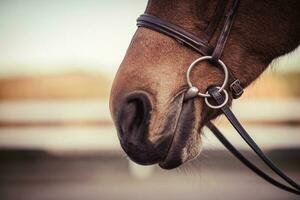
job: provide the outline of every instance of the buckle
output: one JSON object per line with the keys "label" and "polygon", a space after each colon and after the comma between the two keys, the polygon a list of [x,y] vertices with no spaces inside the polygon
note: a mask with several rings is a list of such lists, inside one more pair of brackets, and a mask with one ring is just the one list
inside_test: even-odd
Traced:
{"label": "buckle", "polygon": [[243,94],[244,90],[242,86],[241,87],[241,82],[237,79],[232,83],[230,85],[230,90],[232,93],[233,98],[236,99],[238,98]]}

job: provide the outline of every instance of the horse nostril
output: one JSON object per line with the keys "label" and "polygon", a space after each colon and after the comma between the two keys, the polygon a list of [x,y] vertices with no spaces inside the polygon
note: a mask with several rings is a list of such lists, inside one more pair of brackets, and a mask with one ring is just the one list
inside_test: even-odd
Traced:
{"label": "horse nostril", "polygon": [[145,92],[141,91],[131,93],[124,98],[121,105],[118,122],[121,129],[121,137],[120,139],[132,142],[141,142],[147,130],[150,117],[150,113],[152,109],[152,105],[151,104],[149,95]]}
{"label": "horse nostril", "polygon": [[158,141],[158,139],[154,142],[151,141],[148,135],[149,129],[149,125],[152,109],[152,105],[150,96],[148,93],[141,91],[136,91],[124,97],[121,101],[117,119],[118,136],[122,147],[131,160],[143,165],[147,165],[156,163],[163,159],[171,141],[171,137],[168,136],[164,137],[162,136]]}

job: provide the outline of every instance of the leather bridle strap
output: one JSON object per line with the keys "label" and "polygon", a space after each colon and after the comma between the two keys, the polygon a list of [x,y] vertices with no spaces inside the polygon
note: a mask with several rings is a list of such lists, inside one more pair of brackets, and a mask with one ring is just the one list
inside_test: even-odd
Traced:
{"label": "leather bridle strap", "polygon": [[140,27],[145,27],[156,31],[173,38],[177,40],[179,42],[187,45],[193,49],[201,54],[206,55],[211,55],[213,52],[214,48],[204,40],[201,39],[186,31],[182,28],[181,27],[164,20],[152,15],[146,14],[142,14],[137,20],[137,26]]}
{"label": "leather bridle strap", "polygon": [[[219,21],[224,11],[226,6],[229,1],[219,0],[216,10],[215,15],[212,20],[212,21],[208,26],[205,33],[205,37],[202,39],[186,31],[181,27],[164,20],[152,15],[148,14],[144,14],[140,16],[137,20],[137,27],[145,27],[156,31],[173,38],[179,42],[186,45],[196,51],[203,55],[213,57],[212,61],[216,61],[222,53],[224,48],[232,26],[237,10],[239,4],[239,0],[234,0],[233,4],[227,14],[225,15],[226,17],[219,39],[215,47],[208,43],[213,35],[218,24],[216,21]],[[239,98],[243,93],[243,88],[240,81],[235,77],[233,73],[229,69],[229,87],[233,98]]]}
{"label": "leather bridle strap", "polygon": [[[243,163],[253,171],[267,181],[276,186],[287,191],[300,195],[300,185],[295,182],[278,168],[262,151],[250,136],[237,119],[227,104],[221,108],[222,111],[226,117],[244,140],[269,168],[289,184],[292,188],[281,183],[275,180],[255,166],[251,162],[241,155],[239,151],[233,147],[233,146],[222,134],[210,121],[207,126],[223,144],[227,149],[231,152]],[[213,87],[208,90],[209,94],[211,95],[213,100],[218,104],[222,104],[224,102],[224,98],[217,88]]]}
{"label": "leather bridle strap", "polygon": [[225,46],[232,26],[237,12],[237,9],[239,5],[239,0],[235,0],[233,3],[233,5],[228,13],[227,13],[224,25],[221,33],[212,55],[212,59],[217,62],[220,58],[223,52],[223,50]]}

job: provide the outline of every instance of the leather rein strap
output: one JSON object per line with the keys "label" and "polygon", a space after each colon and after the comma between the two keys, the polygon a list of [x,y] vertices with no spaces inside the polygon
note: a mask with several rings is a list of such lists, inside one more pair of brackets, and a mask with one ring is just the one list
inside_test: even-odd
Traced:
{"label": "leather rein strap", "polygon": [[[281,183],[271,177],[265,173],[257,167],[240,153],[226,138],[217,128],[212,122],[208,122],[207,126],[214,134],[227,149],[237,158],[250,169],[258,175],[270,183],[282,189],[292,193],[300,195],[300,186],[277,167],[263,152],[247,132],[240,123],[233,113],[228,105],[226,103],[221,109],[223,113],[235,129],[240,135],[244,140],[269,168],[289,184],[292,188]],[[216,87],[213,87],[208,90],[209,93],[217,104],[221,104],[225,100],[221,93],[220,93]]]}
{"label": "leather rein strap", "polygon": [[[202,39],[186,31],[181,27],[152,15],[146,14],[141,15],[137,20],[137,27],[145,27],[156,31],[171,37],[191,48],[203,55],[211,57],[211,62],[215,65],[220,68],[220,59],[236,15],[239,3],[239,0],[234,0],[230,10],[226,13],[223,27],[218,40],[215,46],[211,45],[209,42],[213,35],[219,23],[228,2],[224,0],[220,0],[216,8],[213,19],[212,18],[206,30],[204,38]],[[222,92],[226,95],[227,93],[225,89],[220,91],[220,87],[213,87],[208,90],[208,93],[213,101],[219,105],[225,104],[220,109],[243,139],[261,159],[267,166],[290,185],[290,186],[285,185],[274,179],[260,169],[240,153],[226,138],[217,128],[212,122],[208,122],[206,125],[229,151],[251,170],[268,182],[282,189],[295,194],[300,195],[300,186],[294,181],[280,170],[262,151],[246,131],[232,112],[227,104],[227,100],[223,97]],[[241,96],[243,92],[243,88],[239,80],[235,78],[231,71],[228,69],[228,77],[230,94],[233,98],[237,98]]]}

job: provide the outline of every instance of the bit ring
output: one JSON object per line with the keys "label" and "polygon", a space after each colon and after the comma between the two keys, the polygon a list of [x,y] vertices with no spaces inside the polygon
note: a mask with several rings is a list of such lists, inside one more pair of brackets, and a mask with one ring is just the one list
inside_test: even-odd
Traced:
{"label": "bit ring", "polygon": [[[195,87],[192,83],[190,79],[190,75],[192,70],[198,63],[203,61],[206,60],[212,60],[212,56],[204,56],[195,60],[189,67],[186,75],[187,81],[189,88]],[[229,76],[227,67],[219,58],[217,61],[218,63],[222,68],[225,76],[224,79],[223,83],[221,87],[217,87],[219,88],[219,92],[225,91],[224,89],[226,86],[228,82],[228,78]],[[201,93],[199,90],[198,95],[198,96],[208,98],[206,97],[211,97],[211,95],[207,93]]]}

